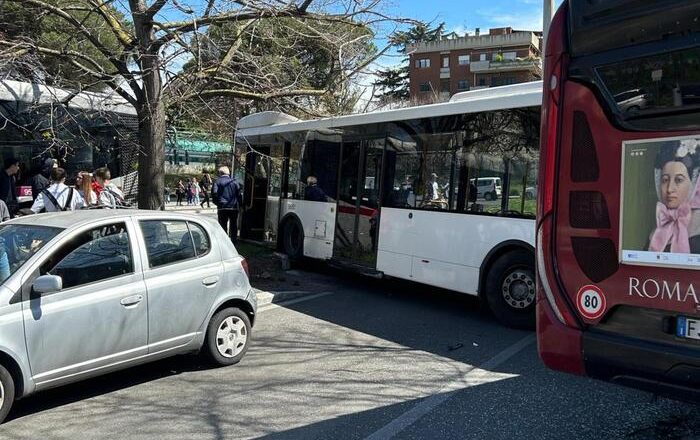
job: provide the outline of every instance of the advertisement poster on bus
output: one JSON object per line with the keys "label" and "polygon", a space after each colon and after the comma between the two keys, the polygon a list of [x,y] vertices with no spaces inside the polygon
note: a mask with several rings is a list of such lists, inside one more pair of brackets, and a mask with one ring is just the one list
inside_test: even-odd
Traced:
{"label": "advertisement poster on bus", "polygon": [[700,269],[700,164],[700,136],[691,136],[643,141],[632,141],[623,143],[623,164],[621,258],[623,263],[692,268]]}

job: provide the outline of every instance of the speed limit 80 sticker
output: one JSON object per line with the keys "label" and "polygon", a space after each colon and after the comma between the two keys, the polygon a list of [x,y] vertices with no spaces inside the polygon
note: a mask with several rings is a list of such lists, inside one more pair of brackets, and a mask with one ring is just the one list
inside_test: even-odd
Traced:
{"label": "speed limit 80 sticker", "polygon": [[606,299],[601,289],[593,285],[585,285],[578,292],[576,300],[576,303],[578,310],[585,318],[593,320],[602,316],[606,309]]}

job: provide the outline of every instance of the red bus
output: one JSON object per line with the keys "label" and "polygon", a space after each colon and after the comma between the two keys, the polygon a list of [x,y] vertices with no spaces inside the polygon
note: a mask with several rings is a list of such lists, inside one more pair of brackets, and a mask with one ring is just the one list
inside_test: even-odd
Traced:
{"label": "red bus", "polygon": [[552,369],[588,376],[684,400],[700,401],[700,160],[700,3],[696,0],[565,0],[554,17],[546,46],[537,229],[537,328],[539,353],[545,364]]}

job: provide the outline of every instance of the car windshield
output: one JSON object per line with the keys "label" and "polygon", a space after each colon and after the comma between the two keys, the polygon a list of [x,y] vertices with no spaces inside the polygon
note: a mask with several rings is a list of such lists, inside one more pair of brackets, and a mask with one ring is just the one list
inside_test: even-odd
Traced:
{"label": "car windshield", "polygon": [[7,224],[5,225],[0,225],[0,282],[4,282],[11,276],[28,260],[48,242],[60,233],[63,229],[50,227],[31,225]]}

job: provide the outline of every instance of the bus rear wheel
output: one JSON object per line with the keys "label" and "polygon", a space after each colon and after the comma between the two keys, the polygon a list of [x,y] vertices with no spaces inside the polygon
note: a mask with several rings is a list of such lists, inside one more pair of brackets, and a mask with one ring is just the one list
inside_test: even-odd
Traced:
{"label": "bus rear wheel", "polygon": [[292,260],[300,260],[303,256],[304,231],[300,223],[296,219],[292,219],[285,222],[282,239],[282,249],[287,256]]}
{"label": "bus rear wheel", "polygon": [[522,329],[533,329],[535,324],[535,311],[536,289],[534,269],[534,256],[526,250],[516,250],[508,253],[498,258],[493,264],[488,272],[485,287],[485,296],[490,308],[499,322],[507,326]]}

